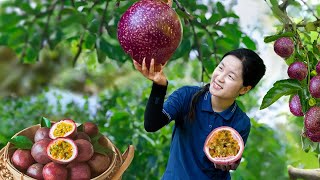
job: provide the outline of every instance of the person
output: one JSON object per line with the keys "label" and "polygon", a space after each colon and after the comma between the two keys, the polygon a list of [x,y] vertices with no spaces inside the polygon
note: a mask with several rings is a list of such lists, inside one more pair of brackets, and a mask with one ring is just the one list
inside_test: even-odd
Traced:
{"label": "person", "polygon": [[166,93],[168,85],[168,81],[163,71],[165,65],[156,65],[152,58],[149,70],[144,59],[141,64],[133,60],[135,68],[139,71],[148,79],[153,81],[151,92],[146,107],[144,117],[144,126],[146,131],[151,132],[157,131],[172,121],[175,121],[173,130],[169,157],[166,169],[162,177],[163,180],[189,180],[202,179],[200,180],[213,179],[222,180],[231,178],[229,170],[235,170],[239,164],[240,160],[230,165],[223,166],[212,163],[205,155],[203,151],[203,147],[205,140],[211,131],[216,128],[222,126],[228,126],[237,130],[242,137],[245,144],[249,135],[251,126],[249,117],[241,110],[235,101],[237,97],[245,94],[250,90],[252,90],[264,75],[266,70],[263,60],[253,51],[249,49],[242,48],[231,51],[225,54],[219,64],[214,70],[210,82],[202,87],[194,86],[184,86],[176,90],[165,100]]}

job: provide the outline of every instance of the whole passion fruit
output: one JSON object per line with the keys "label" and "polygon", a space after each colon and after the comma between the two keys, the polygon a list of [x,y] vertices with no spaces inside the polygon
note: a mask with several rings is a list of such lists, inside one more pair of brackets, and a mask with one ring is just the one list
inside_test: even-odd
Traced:
{"label": "whole passion fruit", "polygon": [[46,139],[43,139],[34,143],[31,149],[31,154],[35,161],[41,164],[46,164],[50,162],[51,162],[51,160],[48,155],[46,151],[47,148],[51,141],[51,139],[44,138]]}
{"label": "whole passion fruit", "polygon": [[90,168],[88,164],[83,162],[81,163],[75,162],[73,162],[67,165],[67,166],[69,178],[67,179],[74,180],[80,180],[78,179],[85,180],[89,180],[91,176],[91,173]]}
{"label": "whole passion fruit", "polygon": [[131,6],[122,16],[118,24],[118,39],[124,51],[140,64],[141,64],[145,57],[146,64],[149,69],[150,65],[151,58],[155,59],[155,64],[165,64],[170,58],[179,45],[182,38],[182,28],[180,20],[176,12],[167,4],[159,0],[140,0]]}
{"label": "whole passion fruit", "polygon": [[19,169],[18,170],[23,172],[27,170],[29,166],[30,166],[35,163],[35,161],[31,154],[31,151],[29,150],[28,150],[19,149],[15,150],[12,156],[11,161],[15,168]]}
{"label": "whole passion fruit", "polygon": [[94,153],[94,150],[92,145],[89,141],[82,139],[78,139],[76,140],[75,141],[76,146],[77,144],[78,150],[78,155],[75,160],[77,162],[84,162],[90,160]]}
{"label": "whole passion fruit", "polygon": [[282,37],[278,39],[277,39],[274,44],[274,49],[275,53],[282,57],[283,58],[287,58],[291,56],[294,50],[294,44],[291,38],[287,37]]}
{"label": "whole passion fruit", "polygon": [[45,180],[67,180],[68,174],[67,168],[64,165],[58,164],[54,162],[51,162],[47,164],[43,167],[43,171],[42,173]]}
{"label": "whole passion fruit", "polygon": [[295,62],[291,64],[288,68],[287,72],[288,76],[292,79],[296,79],[300,81],[301,81],[306,78],[308,73],[308,69],[306,65],[302,62]]}
{"label": "whole passion fruit", "polygon": [[71,162],[76,158],[78,154],[78,150],[77,146],[73,140],[68,138],[58,138],[56,139],[51,141],[46,150],[47,153],[50,159],[55,162],[61,164],[66,164]]}
{"label": "whole passion fruit", "polygon": [[91,137],[92,137],[96,136],[99,132],[99,128],[98,127],[95,123],[91,122],[86,122],[82,124],[83,126],[83,132],[84,132]]}
{"label": "whole passion fruit", "polygon": [[319,75],[320,73],[320,62],[319,60],[316,66],[316,71]]}
{"label": "whole passion fruit", "polygon": [[242,155],[244,148],[244,143],[242,138],[238,132],[234,129],[230,127],[225,126],[221,126],[213,130],[208,136],[205,142],[204,147],[203,149],[205,153],[209,160],[218,165],[229,165],[240,159]]}
{"label": "whole passion fruit", "polygon": [[111,161],[110,157],[108,156],[97,153],[94,153],[94,154],[91,159],[87,162],[90,167],[92,177],[94,177],[98,176],[102,173],[107,170],[110,165]]}
{"label": "whole passion fruit", "polygon": [[307,112],[305,116],[304,122],[305,128],[305,133],[306,135],[311,141],[316,142],[320,142],[320,107],[318,106],[313,106],[315,107],[311,107]]}
{"label": "whole passion fruit", "polygon": [[289,102],[289,108],[291,113],[296,116],[302,116],[304,115],[302,111],[302,108],[299,96],[296,93],[296,96],[295,94]]}
{"label": "whole passion fruit", "polygon": [[315,76],[310,80],[309,87],[310,94],[315,98],[320,98],[320,75],[316,75],[318,76]]}
{"label": "whole passion fruit", "polygon": [[50,138],[49,135],[50,128],[46,127],[42,127],[38,129],[35,134],[34,138],[34,142],[36,142],[46,138],[48,139]]}
{"label": "whole passion fruit", "polygon": [[26,174],[31,177],[39,180],[44,179],[43,176],[42,172],[43,170],[44,165],[39,163],[34,163],[36,164],[31,165],[27,170]]}
{"label": "whole passion fruit", "polygon": [[73,120],[67,119],[65,120],[61,120],[58,122],[54,123],[50,129],[49,133],[49,137],[52,139],[55,139],[61,137],[67,137],[72,138],[76,135],[77,131],[77,127],[75,122]]}

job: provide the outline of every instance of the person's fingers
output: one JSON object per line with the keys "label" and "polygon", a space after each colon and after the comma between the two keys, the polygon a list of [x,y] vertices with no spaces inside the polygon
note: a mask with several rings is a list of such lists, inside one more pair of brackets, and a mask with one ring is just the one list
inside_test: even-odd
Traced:
{"label": "person's fingers", "polygon": [[239,163],[235,163],[231,164],[231,170],[236,170],[239,165]]}
{"label": "person's fingers", "polygon": [[154,74],[155,71],[155,67],[154,58],[152,58],[150,64],[149,72],[150,74]]}
{"label": "person's fingers", "polygon": [[231,165],[226,165],[225,168],[226,171],[229,171],[231,169]]}
{"label": "person's fingers", "polygon": [[145,76],[146,75],[148,74],[146,65],[145,58],[143,58],[142,65],[142,72]]}
{"label": "person's fingers", "polygon": [[141,65],[136,61],[134,59],[133,62],[135,69],[138,69],[136,70],[141,71],[142,69]]}

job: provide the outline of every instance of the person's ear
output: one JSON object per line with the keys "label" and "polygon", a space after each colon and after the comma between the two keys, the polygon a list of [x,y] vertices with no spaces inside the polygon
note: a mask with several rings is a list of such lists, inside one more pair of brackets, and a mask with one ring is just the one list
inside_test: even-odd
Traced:
{"label": "person's ear", "polygon": [[245,86],[241,88],[239,94],[242,95],[246,94],[248,91],[252,89],[252,86]]}

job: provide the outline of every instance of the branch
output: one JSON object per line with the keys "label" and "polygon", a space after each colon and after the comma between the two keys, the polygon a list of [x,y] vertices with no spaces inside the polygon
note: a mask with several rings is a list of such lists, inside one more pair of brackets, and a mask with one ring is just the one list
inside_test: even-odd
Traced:
{"label": "branch", "polygon": [[320,178],[320,169],[303,169],[292,167],[290,164],[288,167],[288,173],[291,180],[296,180],[297,178],[301,178],[307,180],[319,180]]}
{"label": "branch", "polygon": [[47,33],[49,26],[50,20],[54,10],[59,1],[60,0],[55,1],[48,9],[48,13],[49,11],[46,22],[42,35],[40,43],[40,51],[43,48],[45,39],[47,35]]}
{"label": "branch", "polygon": [[84,41],[84,34],[86,33],[82,33],[81,37],[80,38],[79,44],[76,46],[78,46],[78,50],[76,54],[73,59],[73,67],[75,67],[75,65],[82,51],[82,45]]}
{"label": "branch", "polygon": [[201,63],[202,70],[201,77],[201,82],[205,81],[204,80],[204,74],[205,72],[207,76],[210,77],[203,64],[203,58],[201,50],[201,46],[197,35],[195,29],[193,22],[191,20],[190,24],[191,24],[194,37],[196,47],[198,54],[198,58]]}
{"label": "branch", "polygon": [[186,10],[180,3],[178,0],[174,0],[174,1],[178,8],[179,9],[184,13],[186,14],[189,20],[192,20],[193,18],[193,16],[188,12]]}
{"label": "branch", "polygon": [[110,1],[107,1],[104,9],[100,24],[99,29],[99,33],[98,33],[100,37],[102,35],[103,31],[103,26],[106,16],[107,9],[109,2]]}
{"label": "branch", "polygon": [[308,9],[313,15],[317,20],[320,20],[316,15],[313,10],[314,9],[310,9],[312,8],[303,0],[301,0],[306,6]]}

